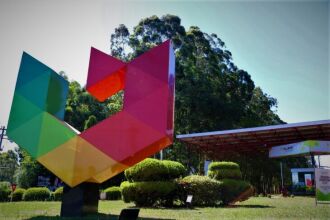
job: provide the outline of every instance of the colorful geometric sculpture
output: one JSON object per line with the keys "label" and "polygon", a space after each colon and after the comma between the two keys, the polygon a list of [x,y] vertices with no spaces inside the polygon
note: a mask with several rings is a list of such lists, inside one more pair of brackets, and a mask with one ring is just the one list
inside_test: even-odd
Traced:
{"label": "colorful geometric sculpture", "polygon": [[54,71],[31,56],[24,52],[22,58],[9,120],[7,133],[10,138],[27,151],[42,164],[66,183],[72,187],[86,181],[100,183],[173,143],[174,88],[175,62],[174,52],[169,40],[141,55],[129,63],[125,63],[92,47],[91,51],[86,90],[97,99],[103,101],[120,90],[124,89],[124,105],[122,111],[100,122],[94,126],[80,133],[63,121],[66,98],[68,90],[68,82]]}

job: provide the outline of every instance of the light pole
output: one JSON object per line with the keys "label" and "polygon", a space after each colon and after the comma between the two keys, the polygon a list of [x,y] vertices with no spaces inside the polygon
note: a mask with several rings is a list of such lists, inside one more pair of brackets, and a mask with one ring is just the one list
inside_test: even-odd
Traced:
{"label": "light pole", "polygon": [[5,126],[1,126],[0,131],[1,132],[0,135],[0,152],[2,149],[2,140],[5,139],[4,137],[6,129]]}

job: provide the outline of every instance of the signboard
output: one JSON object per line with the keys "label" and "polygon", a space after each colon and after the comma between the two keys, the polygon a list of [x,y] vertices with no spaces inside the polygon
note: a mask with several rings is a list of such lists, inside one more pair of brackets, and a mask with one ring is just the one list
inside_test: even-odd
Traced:
{"label": "signboard", "polygon": [[315,172],[316,190],[316,199],[317,203],[330,203],[330,169],[316,168],[315,167]]}
{"label": "signboard", "polygon": [[309,140],[307,141],[306,141],[295,143],[284,145],[273,147],[270,149],[269,153],[269,157],[272,158],[289,156],[302,155],[311,155],[309,154],[317,155],[330,154],[330,141],[325,141]]}
{"label": "signboard", "polygon": [[305,176],[305,185],[306,187],[310,187],[310,189],[313,185],[312,181],[312,177],[311,174],[307,174],[303,175]]}
{"label": "signboard", "polygon": [[50,185],[50,179],[49,177],[39,176],[38,177],[37,187],[38,186],[46,187]]}

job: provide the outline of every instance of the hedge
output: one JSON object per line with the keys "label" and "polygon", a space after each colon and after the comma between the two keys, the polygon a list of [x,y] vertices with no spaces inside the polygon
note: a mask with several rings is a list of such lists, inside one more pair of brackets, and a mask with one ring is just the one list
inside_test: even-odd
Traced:
{"label": "hedge", "polygon": [[220,162],[212,162],[209,166],[208,171],[208,175],[209,177],[217,180],[228,179],[241,179],[242,177],[242,175],[238,164],[233,162],[229,162],[224,161]]}
{"label": "hedge", "polygon": [[122,194],[123,200],[126,202],[134,202],[136,206],[155,206],[160,205],[171,206],[177,195],[178,185],[173,181],[164,181],[142,182],[132,182],[132,183],[125,181],[120,186]]}
{"label": "hedge", "polygon": [[222,202],[222,197],[221,193],[222,189],[221,182],[217,181],[206,176],[191,175],[186,177],[179,181],[179,185],[182,187],[184,194],[181,194],[181,199],[184,203],[188,194],[193,196],[192,200],[192,204],[196,206],[213,206],[218,205]]}
{"label": "hedge", "polygon": [[0,183],[0,202],[9,201],[9,196],[11,192],[10,185],[10,183],[5,181],[1,182]]}
{"label": "hedge", "polygon": [[167,160],[162,161],[155,159],[148,158],[138,163],[134,166],[126,170],[125,171],[125,175],[128,181],[132,182],[147,181],[160,181],[164,180],[166,181],[174,179],[182,176],[186,173],[186,169],[185,168],[181,163],[172,161],[165,161]]}
{"label": "hedge", "polygon": [[106,194],[106,199],[109,200],[120,200],[121,198],[121,188],[116,186],[112,186],[114,187],[110,187],[104,190],[104,191]]}
{"label": "hedge", "polygon": [[13,201],[21,201],[23,200],[23,196],[26,190],[22,188],[16,188],[15,190],[11,195],[12,202]]}
{"label": "hedge", "polygon": [[[228,179],[224,179],[221,181],[222,195],[222,203],[226,205],[230,203],[234,200],[238,198],[241,194],[252,187],[249,183],[246,182],[241,180]],[[249,195],[252,196],[252,195],[253,194]]]}
{"label": "hedge", "polygon": [[26,190],[23,196],[23,200],[26,201],[42,201],[49,200],[50,196],[50,190],[48,188],[44,187],[33,187]]}
{"label": "hedge", "polygon": [[56,189],[53,194],[53,197],[55,201],[62,201],[63,191],[63,187],[60,187]]}

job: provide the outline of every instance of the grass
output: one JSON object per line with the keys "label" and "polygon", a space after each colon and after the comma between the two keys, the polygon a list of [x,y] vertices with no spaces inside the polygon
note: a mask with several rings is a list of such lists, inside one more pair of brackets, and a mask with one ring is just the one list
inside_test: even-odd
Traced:
{"label": "grass", "polygon": [[[230,207],[196,207],[192,209],[182,208],[176,209],[154,208],[141,208],[139,217],[146,220],[157,219],[184,219],[188,220],[199,219],[286,219],[330,219],[330,209],[329,205],[324,204],[316,206],[314,198],[308,197],[299,197],[289,198],[275,197],[271,198],[263,197],[253,197],[248,200]],[[64,219],[57,216],[60,214],[60,202],[14,202],[10,203],[0,203],[0,219],[23,219],[36,220],[47,219],[51,220],[56,219]],[[128,204],[121,201],[100,201],[99,208],[100,215],[86,219],[117,219],[121,209],[135,206],[129,202]]]}

